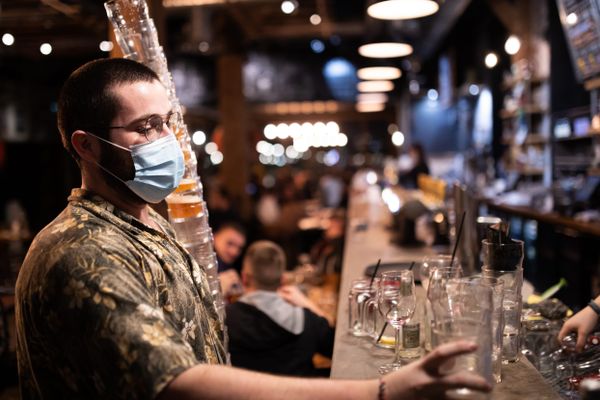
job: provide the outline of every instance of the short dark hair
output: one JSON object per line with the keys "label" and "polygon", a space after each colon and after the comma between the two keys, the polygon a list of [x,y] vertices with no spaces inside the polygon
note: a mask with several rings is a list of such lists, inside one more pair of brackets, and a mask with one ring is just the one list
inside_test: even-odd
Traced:
{"label": "short dark hair", "polygon": [[244,261],[250,269],[251,278],[257,289],[262,290],[274,291],[280,286],[282,275],[285,269],[286,261],[285,254],[280,246],[273,242],[265,240],[254,242],[249,248],[245,256]]}
{"label": "short dark hair", "polygon": [[223,222],[216,227],[215,233],[226,230],[227,229],[231,229],[237,232],[243,236],[246,237],[247,235],[246,230],[242,224],[236,220],[228,220]]}
{"label": "short dark hair", "polygon": [[156,73],[142,64],[134,61],[120,58],[100,59],[86,63],[73,72],[65,82],[61,91],[58,102],[57,122],[64,148],[78,161],[80,157],[71,145],[71,134],[77,130],[86,130],[104,138],[108,138],[108,128],[117,114],[119,107],[119,102],[113,91],[114,87],[118,85],[139,82],[151,82],[155,80],[161,81]]}

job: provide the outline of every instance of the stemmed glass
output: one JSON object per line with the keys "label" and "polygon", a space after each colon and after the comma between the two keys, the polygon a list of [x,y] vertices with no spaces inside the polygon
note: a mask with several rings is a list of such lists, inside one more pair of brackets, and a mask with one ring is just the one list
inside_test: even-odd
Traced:
{"label": "stemmed glass", "polygon": [[400,348],[401,338],[400,329],[412,316],[416,307],[416,297],[414,287],[414,276],[412,270],[403,270],[399,271],[383,272],[380,283],[379,312],[386,317],[386,321],[395,329],[395,356],[392,362],[380,366],[378,370],[380,374],[385,374],[399,369],[402,365],[400,355]]}

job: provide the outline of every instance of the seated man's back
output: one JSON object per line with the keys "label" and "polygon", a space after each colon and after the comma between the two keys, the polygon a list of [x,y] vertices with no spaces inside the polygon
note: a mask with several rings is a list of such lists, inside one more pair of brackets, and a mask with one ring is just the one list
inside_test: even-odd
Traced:
{"label": "seated man's back", "polygon": [[229,345],[232,365],[254,370],[286,375],[309,376],[319,375],[319,371],[313,367],[312,359],[315,352],[331,358],[335,331],[329,325],[327,320],[308,309],[315,307],[296,289],[287,289],[286,293],[293,292],[293,296],[287,295],[288,299],[292,298],[300,299],[292,304],[280,296],[276,290],[279,284],[285,263],[285,258],[280,248],[272,242],[261,241],[254,244],[250,247],[244,261],[242,276],[247,293],[236,302],[227,306],[226,320],[229,336]]}

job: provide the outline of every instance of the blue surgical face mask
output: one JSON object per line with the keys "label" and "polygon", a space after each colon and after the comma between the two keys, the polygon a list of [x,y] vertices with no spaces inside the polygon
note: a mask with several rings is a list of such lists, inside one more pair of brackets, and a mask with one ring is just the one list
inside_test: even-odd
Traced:
{"label": "blue surgical face mask", "polygon": [[130,152],[135,169],[135,175],[133,180],[124,181],[113,173],[101,165],[96,163],[99,167],[119,180],[142,199],[150,203],[157,203],[163,200],[178,187],[184,173],[184,158],[180,147],[173,133],[152,142],[132,146],[128,149],[99,137],[91,133],[85,132],[95,137],[114,146]]}

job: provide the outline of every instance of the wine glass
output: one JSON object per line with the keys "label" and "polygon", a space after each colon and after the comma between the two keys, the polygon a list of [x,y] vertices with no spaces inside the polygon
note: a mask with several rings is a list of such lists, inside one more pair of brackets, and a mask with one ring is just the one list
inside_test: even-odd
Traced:
{"label": "wine glass", "polygon": [[416,297],[414,287],[414,276],[412,270],[404,270],[400,271],[392,271],[382,274],[380,285],[379,312],[386,316],[386,321],[395,329],[395,356],[393,362],[382,365],[378,370],[380,374],[385,374],[399,369],[402,365],[400,355],[400,346],[401,340],[400,333],[400,329],[412,316],[416,307]]}

